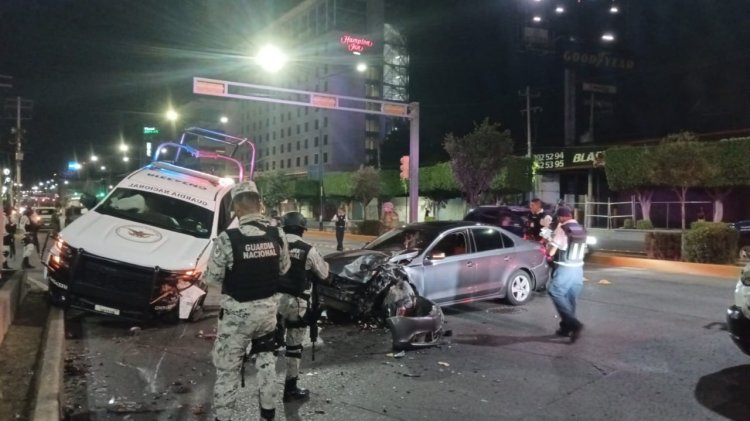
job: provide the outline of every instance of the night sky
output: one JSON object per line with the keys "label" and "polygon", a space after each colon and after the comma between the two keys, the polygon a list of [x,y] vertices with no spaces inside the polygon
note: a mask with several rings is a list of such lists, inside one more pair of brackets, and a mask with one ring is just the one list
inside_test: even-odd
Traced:
{"label": "night sky", "polygon": [[[34,101],[33,117],[22,124],[27,128],[25,182],[49,177],[54,170],[62,169],[75,152],[86,157],[92,146],[101,154],[116,147],[120,136],[144,124],[158,121],[170,101],[177,104],[191,99],[191,77],[237,73],[253,32],[289,2],[212,0],[3,0],[0,7],[0,73],[14,76],[14,88],[0,90],[0,97],[20,96]],[[567,20],[554,23],[577,35],[580,43],[612,24],[618,33],[618,44],[606,48],[636,61],[632,71],[583,72],[592,82],[617,84],[613,112],[600,115],[597,142],[640,139],[685,129],[708,132],[750,128],[750,28],[750,3],[745,0],[623,0],[621,15],[613,22],[600,13],[610,2],[603,0],[561,1],[568,4]],[[438,146],[446,133],[464,134],[486,116],[509,128],[521,147],[525,136],[520,111],[524,104],[517,92],[529,83],[540,95],[534,104],[543,110],[535,115],[535,147],[562,145],[562,64],[559,54],[540,55],[522,51],[519,34],[531,0],[409,0],[402,18],[411,47],[411,97],[422,104],[423,163],[446,158]],[[0,164],[7,166],[11,120],[0,121]],[[218,22],[206,18],[218,9],[226,10],[229,17]],[[578,48],[603,48],[593,43]]]}

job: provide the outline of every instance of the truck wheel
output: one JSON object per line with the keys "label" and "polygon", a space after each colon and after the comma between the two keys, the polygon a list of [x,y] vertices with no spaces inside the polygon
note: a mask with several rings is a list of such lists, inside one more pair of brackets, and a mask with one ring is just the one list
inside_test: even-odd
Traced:
{"label": "truck wheel", "polygon": [[202,319],[204,314],[204,300],[206,295],[203,295],[194,305],[188,318],[188,319],[192,324]]}

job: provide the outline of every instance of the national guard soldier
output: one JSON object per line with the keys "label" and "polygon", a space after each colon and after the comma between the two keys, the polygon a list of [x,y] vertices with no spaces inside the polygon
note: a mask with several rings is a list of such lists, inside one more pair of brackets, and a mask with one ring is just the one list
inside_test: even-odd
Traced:
{"label": "national guard soldier", "polygon": [[557,212],[558,224],[554,232],[549,239],[548,248],[548,255],[553,258],[554,269],[548,292],[561,319],[559,328],[555,333],[560,336],[570,337],[571,342],[575,342],[579,337],[584,325],[576,318],[576,300],[583,288],[583,259],[586,247],[586,230],[572,218],[572,213],[570,208],[564,206],[559,208]]}
{"label": "national guard soldier", "polygon": [[541,200],[537,198],[535,198],[530,201],[529,207],[530,215],[526,225],[525,236],[528,239],[534,241],[541,241],[542,237],[540,235],[541,229],[547,227],[551,224],[552,220],[551,216],[544,211]]}
{"label": "national guard soldier", "polygon": [[232,208],[239,221],[239,228],[229,229],[221,233],[216,240],[205,278],[207,282],[222,283],[221,307],[216,341],[213,350],[213,362],[216,369],[216,380],[214,390],[214,406],[217,420],[231,420],[241,380],[241,368],[247,347],[252,344],[250,353],[255,355],[258,372],[260,419],[271,420],[275,418],[275,404],[277,396],[275,366],[275,349],[274,332],[276,327],[277,297],[280,276],[290,268],[290,260],[287,242],[280,228],[269,226],[269,222],[260,215],[261,200],[254,182],[243,182],[232,188]]}
{"label": "national guard soldier", "polygon": [[281,279],[279,305],[278,311],[286,330],[286,373],[283,397],[283,401],[304,400],[310,396],[308,390],[298,387],[297,384],[303,347],[302,343],[307,333],[308,323],[318,322],[310,318],[309,301],[312,289],[312,276],[316,276],[320,280],[328,279],[329,267],[316,248],[302,239],[303,234],[307,227],[306,219],[298,212],[289,212],[282,216],[282,226],[288,242],[291,259],[291,268]]}

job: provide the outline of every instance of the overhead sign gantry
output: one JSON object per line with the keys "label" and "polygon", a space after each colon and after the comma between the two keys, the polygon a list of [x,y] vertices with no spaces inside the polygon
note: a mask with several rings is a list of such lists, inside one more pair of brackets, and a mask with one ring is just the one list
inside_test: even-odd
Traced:
{"label": "overhead sign gantry", "polygon": [[367,114],[406,118],[410,121],[409,180],[409,222],[416,222],[418,217],[419,177],[419,103],[413,102],[408,104],[404,103],[354,97],[276,87],[243,83],[197,77],[194,77],[193,92],[197,94],[223,97],[251,101],[264,102],[362,113]]}

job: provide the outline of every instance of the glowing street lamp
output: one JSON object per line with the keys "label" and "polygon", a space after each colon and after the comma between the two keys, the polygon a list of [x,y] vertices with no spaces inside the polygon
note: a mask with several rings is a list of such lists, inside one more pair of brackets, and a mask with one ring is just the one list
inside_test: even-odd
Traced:
{"label": "glowing street lamp", "polygon": [[358,63],[356,67],[356,70],[359,72],[363,72],[367,70],[367,65],[364,63]]}
{"label": "glowing street lamp", "polygon": [[537,15],[532,18],[533,21],[538,23],[542,21],[542,17]]}
{"label": "glowing street lamp", "polygon": [[121,143],[119,146],[119,150],[122,152],[127,152],[129,148],[127,144]]}
{"label": "glowing street lamp", "polygon": [[555,10],[555,11],[557,14],[561,14],[564,13],[565,10],[563,6],[557,6]]}
{"label": "glowing street lamp", "polygon": [[106,171],[106,166],[102,165],[100,168],[101,171]]}
{"label": "glowing street lamp", "polygon": [[98,156],[94,155],[92,155],[90,159],[91,162],[97,162],[98,160]]}
{"label": "glowing street lamp", "polygon": [[228,117],[226,116],[222,116],[220,117],[220,121],[223,125],[224,124],[228,123]]}
{"label": "glowing street lamp", "polygon": [[175,110],[171,109],[166,112],[166,116],[167,120],[174,122],[175,121],[179,118],[179,115]]}
{"label": "glowing street lamp", "polygon": [[615,39],[614,35],[611,33],[604,33],[601,37],[602,40],[606,42],[613,42]]}
{"label": "glowing street lamp", "polygon": [[256,56],[255,61],[265,70],[271,73],[276,73],[282,68],[283,68],[287,61],[286,55],[277,47],[271,45],[267,45],[262,47]]}
{"label": "glowing street lamp", "polygon": [[127,156],[125,156],[122,158],[123,162],[129,162],[129,157]]}

